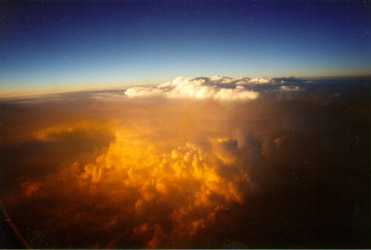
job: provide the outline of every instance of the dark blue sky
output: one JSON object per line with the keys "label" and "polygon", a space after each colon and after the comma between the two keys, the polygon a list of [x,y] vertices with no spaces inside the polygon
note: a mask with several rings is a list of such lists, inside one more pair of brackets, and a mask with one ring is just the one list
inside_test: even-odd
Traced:
{"label": "dark blue sky", "polygon": [[161,82],[180,76],[192,77],[199,76],[222,75],[235,77],[242,76],[322,76],[368,74],[371,64],[371,36],[370,1],[183,1],[9,1],[0,1],[0,90],[51,89],[102,87],[118,86],[128,84],[143,84]]}

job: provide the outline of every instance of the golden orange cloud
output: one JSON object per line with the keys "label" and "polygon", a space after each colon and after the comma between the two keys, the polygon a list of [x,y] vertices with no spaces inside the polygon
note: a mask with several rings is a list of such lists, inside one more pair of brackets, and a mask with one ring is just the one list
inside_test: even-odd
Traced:
{"label": "golden orange cloud", "polygon": [[[319,190],[330,196],[323,187],[327,180],[324,176],[336,173],[339,180],[345,179],[339,173],[351,173],[352,158],[336,161],[339,152],[344,152],[343,144],[337,142],[348,130],[334,126],[333,121],[345,117],[343,121],[352,121],[342,109],[333,114],[338,106],[325,98],[319,100],[305,95],[305,91],[287,91],[289,95],[274,94],[256,99],[240,100],[232,97],[245,91],[240,88],[232,91],[228,101],[218,98],[174,98],[167,96],[179,88],[170,84],[160,88],[166,95],[152,95],[134,98],[122,95],[93,94],[80,98],[71,97],[58,100],[50,99],[16,103],[10,108],[12,115],[4,124],[4,139],[0,144],[4,166],[1,197],[24,242],[32,247],[69,248],[187,248],[244,247],[270,247],[265,242],[265,238],[277,243],[287,235],[297,235],[289,231],[300,227],[307,233],[315,227],[305,227],[321,220],[316,216],[322,213],[335,221],[336,217],[318,210],[316,204],[327,205],[321,200],[317,200]],[[190,85],[203,93],[203,84],[187,80],[182,86],[188,90]],[[219,94],[216,85],[204,92]],[[230,85],[230,79],[213,79]],[[335,172],[326,166],[342,166]],[[356,152],[366,152],[363,143]],[[343,195],[347,192],[334,184]],[[253,83],[245,82],[237,84],[247,86]],[[356,119],[355,124],[367,124]],[[358,113],[365,109],[357,107]]]}

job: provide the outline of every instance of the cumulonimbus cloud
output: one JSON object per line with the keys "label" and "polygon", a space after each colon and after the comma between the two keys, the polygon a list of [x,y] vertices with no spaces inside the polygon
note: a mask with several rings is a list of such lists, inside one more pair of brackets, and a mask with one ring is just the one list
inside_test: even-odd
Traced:
{"label": "cumulonimbus cloud", "polygon": [[[170,98],[183,98],[204,99],[227,100],[256,100],[259,96],[259,92],[246,89],[242,84],[249,83],[250,78],[239,78],[235,79],[227,77],[217,76],[212,77],[186,78],[180,77],[168,82],[156,86],[146,87],[136,87],[130,88],[125,91],[125,94],[130,97],[159,96]],[[263,78],[262,82],[269,81]]]}

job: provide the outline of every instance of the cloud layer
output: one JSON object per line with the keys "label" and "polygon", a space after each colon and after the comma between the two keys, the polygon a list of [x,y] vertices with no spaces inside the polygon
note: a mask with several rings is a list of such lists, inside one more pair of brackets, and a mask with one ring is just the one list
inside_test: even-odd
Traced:
{"label": "cloud layer", "polygon": [[[35,248],[248,248],[329,247],[335,248],[368,247],[370,227],[363,221],[369,221],[369,98],[369,85],[360,83],[336,84],[314,81],[310,85],[299,79],[262,79],[211,77],[190,79],[181,78],[153,87],[131,88],[126,91],[71,93],[44,98],[0,102],[0,116],[2,120],[0,150],[0,165],[1,197],[14,223],[28,243]],[[237,101],[226,106],[224,101]]]}

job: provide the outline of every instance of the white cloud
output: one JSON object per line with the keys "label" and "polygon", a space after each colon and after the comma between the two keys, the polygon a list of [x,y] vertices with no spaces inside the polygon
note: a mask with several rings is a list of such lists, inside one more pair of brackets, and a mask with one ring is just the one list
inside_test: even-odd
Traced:
{"label": "white cloud", "polygon": [[281,85],[280,90],[285,91],[298,91],[303,90],[298,86],[292,86],[284,85],[286,86],[282,86]]}
{"label": "white cloud", "polygon": [[251,79],[248,81],[248,83],[259,84],[271,83],[272,81],[272,79],[270,78],[260,77],[256,77]]}
{"label": "white cloud", "polygon": [[263,98],[267,93],[276,94],[281,92],[292,93],[298,92],[304,90],[300,85],[302,81],[296,78],[276,78],[256,77],[252,78],[246,77],[234,78],[221,76],[189,78],[179,77],[173,80],[155,86],[139,87],[133,87],[126,90],[125,95],[129,97],[154,97],[179,98],[204,99],[208,99],[232,101],[241,101],[254,100],[258,98]]}
{"label": "white cloud", "polygon": [[182,98],[205,99],[228,100],[253,100],[259,98],[259,93],[254,91],[248,90],[241,86],[241,82],[248,82],[249,78],[241,78],[235,79],[227,77],[217,76],[211,77],[201,77],[192,79],[188,78],[179,77],[171,81],[152,87],[134,87],[126,90],[125,94],[130,97],[157,96],[163,96],[169,98]]}

